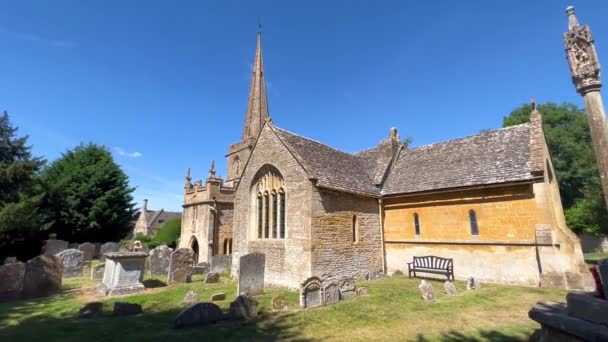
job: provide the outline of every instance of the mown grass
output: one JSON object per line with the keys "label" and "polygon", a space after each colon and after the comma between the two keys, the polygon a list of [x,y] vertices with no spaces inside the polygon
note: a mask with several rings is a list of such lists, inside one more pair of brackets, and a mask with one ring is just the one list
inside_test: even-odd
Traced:
{"label": "mown grass", "polygon": [[[50,298],[0,304],[0,340],[13,341],[173,341],[203,340],[214,341],[317,341],[321,340],[344,341],[487,341],[525,341],[539,326],[527,317],[528,309],[539,300],[564,301],[565,291],[511,286],[483,285],[481,289],[466,292],[462,282],[457,282],[458,296],[450,297],[443,293],[441,281],[432,281],[438,298],[432,302],[424,302],[420,299],[417,287],[419,280],[401,276],[371,281],[360,281],[357,285],[366,287],[369,294],[329,306],[304,310],[298,309],[298,293],[275,289],[267,289],[265,294],[257,297],[262,311],[259,319],[247,322],[224,321],[214,325],[181,330],[173,329],[173,321],[177,314],[188,306],[182,302],[185,293],[193,289],[203,301],[219,291],[227,294],[227,300],[216,303],[224,310],[228,309],[230,300],[234,298],[237,285],[224,275],[219,284],[205,284],[197,277],[194,282],[147,290],[143,293],[119,298],[99,298],[93,292],[94,282],[81,278],[65,280],[63,294]],[[107,317],[89,320],[76,320],[75,315],[82,304],[96,300],[103,301]],[[119,300],[141,304],[145,314],[131,317],[109,317],[113,303]],[[286,295],[291,310],[283,313],[271,312],[270,298],[279,294]]]}
{"label": "mown grass", "polygon": [[585,261],[587,264],[591,264],[593,265],[597,264],[598,261],[602,259],[608,259],[608,253],[587,253],[585,254],[584,255]]}

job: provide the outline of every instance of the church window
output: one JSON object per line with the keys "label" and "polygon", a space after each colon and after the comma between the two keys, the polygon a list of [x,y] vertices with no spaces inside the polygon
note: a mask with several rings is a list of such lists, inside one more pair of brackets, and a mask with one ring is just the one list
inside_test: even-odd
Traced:
{"label": "church window", "polygon": [[258,238],[262,238],[262,233],[263,211],[262,196],[260,192],[257,197],[257,222]]}
{"label": "church window", "polygon": [[279,205],[280,211],[279,216],[280,214],[279,232],[279,236],[281,239],[285,238],[285,194],[283,190],[284,189],[280,189],[279,196]]}
{"label": "church window", "polygon": [[232,239],[233,238],[229,239],[228,243],[228,247],[229,253],[227,254],[232,254]]}
{"label": "church window", "polygon": [[265,238],[269,238],[269,198],[268,192],[265,192],[264,195],[264,236]]}
{"label": "church window", "polygon": [[224,242],[224,254],[230,254],[228,250],[228,239],[225,239]]}
{"label": "church window", "polygon": [[479,235],[478,224],[477,220],[476,213],[472,208],[470,211],[469,209],[469,215],[470,225],[471,235]]}
{"label": "church window", "polygon": [[419,215],[416,213],[415,212],[413,216],[414,220],[415,235],[418,236],[420,235],[420,228]]}
{"label": "church window", "polygon": [[359,241],[359,231],[357,215],[353,215],[352,220],[351,228],[352,230],[352,241],[355,243]]}
{"label": "church window", "polygon": [[275,191],[273,191],[272,194],[272,238],[277,238],[277,234],[278,218],[277,216],[278,212],[277,203],[278,205],[277,199],[277,195]]}

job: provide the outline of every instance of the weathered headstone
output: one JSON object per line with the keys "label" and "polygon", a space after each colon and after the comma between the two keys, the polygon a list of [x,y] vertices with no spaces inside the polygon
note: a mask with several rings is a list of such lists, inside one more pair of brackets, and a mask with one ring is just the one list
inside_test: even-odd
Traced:
{"label": "weathered headstone", "polygon": [[257,317],[258,313],[258,302],[250,296],[244,295],[239,295],[234,301],[230,303],[229,314],[231,318],[236,319],[252,319]]}
{"label": "weathered headstone", "polygon": [[183,300],[183,302],[188,303],[193,303],[198,301],[198,297],[199,298],[197,293],[191,290],[187,292]]}
{"label": "weathered headstone", "polygon": [[69,243],[68,245],[68,249],[78,249],[79,244],[77,243]]}
{"label": "weathered headstone", "polygon": [[150,251],[149,253],[150,275],[154,277],[155,276],[167,276],[169,269],[170,262],[173,249],[164,245],[160,245]]}
{"label": "weathered headstone", "polygon": [[84,253],[76,249],[68,249],[56,254],[62,260],[63,270],[62,277],[66,278],[71,277],[77,277],[82,276],[83,269],[84,263]]}
{"label": "weathered headstone", "polygon": [[99,259],[103,261],[104,259],[105,261],[105,254],[108,253],[118,252],[120,247],[117,243],[112,242],[108,242],[101,245],[99,255]]}
{"label": "weathered headstone", "polygon": [[102,282],[98,284],[97,289],[98,293],[105,295],[125,294],[144,290],[143,280],[145,259],[148,254],[141,252],[113,252],[111,253],[106,253],[106,258],[104,274]]}
{"label": "weathered headstone", "polygon": [[193,275],[198,274],[196,275],[204,274],[208,273],[210,269],[209,264],[210,263],[205,262],[201,262],[194,266],[192,273]]}
{"label": "weathered headstone", "polygon": [[360,287],[356,289],[357,296],[367,296],[368,294],[367,289],[364,287]]}
{"label": "weathered headstone", "polygon": [[188,248],[179,248],[171,253],[169,268],[169,273],[168,278],[169,283],[180,282],[178,283],[190,282],[191,280],[192,269],[195,263],[195,254],[193,250]]}
{"label": "weathered headstone", "polygon": [[214,323],[221,320],[223,317],[222,313],[219,307],[212,303],[198,303],[189,307],[178,315],[175,320],[174,325],[176,328],[180,328],[197,325],[204,325]]}
{"label": "weathered headstone", "polygon": [[352,278],[342,278],[338,283],[339,290],[341,299],[347,299],[352,298],[356,296],[356,287],[355,280]]}
{"label": "weathered headstone", "polygon": [[52,239],[50,239],[45,241],[45,243],[43,247],[43,255],[55,255],[59,253],[64,250],[68,249],[68,243],[67,241]]}
{"label": "weathered headstone", "polygon": [[455,296],[457,293],[456,287],[455,287],[454,283],[449,281],[445,281],[443,285],[445,293],[450,296]]}
{"label": "weathered headstone", "polygon": [[288,309],[288,305],[287,301],[285,297],[281,295],[270,298],[272,299],[271,300],[271,306],[273,310],[277,310],[281,311],[286,310]]}
{"label": "weathered headstone", "polygon": [[385,274],[379,271],[375,271],[367,274],[366,279],[368,280],[372,280],[381,279],[385,277]]}
{"label": "weathered headstone", "polygon": [[95,245],[89,242],[84,242],[86,243],[81,244],[78,246],[78,250],[82,251],[84,253],[84,257],[85,261],[89,261],[94,259],[95,253]]}
{"label": "weathered headstone", "polygon": [[60,257],[53,255],[41,255],[27,261],[24,279],[23,290],[23,294],[25,298],[31,298],[49,296],[60,292],[62,284],[62,263]]}
{"label": "weathered headstone", "polygon": [[24,282],[25,270],[26,268],[24,263],[17,262],[15,263],[11,263],[0,266],[0,302],[14,300],[20,298],[22,293]]}
{"label": "weathered headstone", "polygon": [[206,275],[205,283],[218,283],[220,278],[219,274],[217,273],[211,272]]}
{"label": "weathered headstone", "polygon": [[225,300],[226,296],[224,293],[216,293],[211,296],[211,301],[218,301]]}
{"label": "weathered headstone", "polygon": [[102,244],[98,242],[97,242],[93,244],[95,245],[95,250],[94,257],[95,259],[99,259],[101,255],[100,254]]}
{"label": "weathered headstone", "polygon": [[100,263],[91,267],[91,279],[102,279],[104,274],[105,268],[105,263]]}
{"label": "weathered headstone", "polygon": [[473,290],[479,287],[479,284],[473,277],[469,277],[466,282],[466,290]]}
{"label": "weathered headstone", "polygon": [[211,267],[210,272],[222,273],[223,272],[229,272],[231,267],[232,257],[232,255],[215,255],[217,256],[212,256],[211,261]]}
{"label": "weathered headstone", "polygon": [[604,259],[599,261],[597,267],[598,271],[601,281],[604,295],[608,298],[608,259]]}
{"label": "weathered headstone", "polygon": [[143,311],[141,305],[133,303],[123,302],[116,302],[115,301],[112,315],[115,316],[126,316],[135,315],[139,314],[144,312]]}
{"label": "weathered headstone", "polygon": [[425,301],[430,301],[434,299],[435,297],[435,293],[431,283],[427,282],[426,280],[422,280],[419,286],[419,289],[421,294],[421,298]]}
{"label": "weathered headstone", "polygon": [[319,306],[323,305],[322,286],[321,280],[317,277],[314,276],[309,278],[301,284],[300,289],[300,306],[303,308],[307,308]]}
{"label": "weathered headstone", "polygon": [[326,286],[325,285],[324,292],[325,298],[324,300],[325,304],[330,304],[337,303],[340,299],[340,293],[338,285],[332,283]]}
{"label": "weathered headstone", "polygon": [[237,293],[240,295],[246,294],[252,296],[263,294],[264,288],[265,254],[255,252],[253,253],[245,254],[239,258],[239,263],[238,284]]}
{"label": "weathered headstone", "polygon": [[4,261],[4,264],[10,264],[19,262],[16,257],[6,257]]}
{"label": "weathered headstone", "polygon": [[78,318],[92,318],[97,316],[101,316],[102,313],[103,303],[99,302],[91,302],[84,305],[79,309]]}

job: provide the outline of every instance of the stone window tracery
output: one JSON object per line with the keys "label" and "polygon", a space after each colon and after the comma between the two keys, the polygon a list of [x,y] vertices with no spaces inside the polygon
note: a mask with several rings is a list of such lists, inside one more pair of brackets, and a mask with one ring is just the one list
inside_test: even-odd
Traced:
{"label": "stone window tracery", "polygon": [[285,198],[284,181],[278,172],[272,167],[267,167],[263,169],[264,173],[260,176],[258,181],[253,185],[252,190],[255,200],[255,207],[254,216],[251,222],[254,222],[257,233],[255,236],[259,239],[284,239],[286,231],[285,224],[285,208],[286,202]]}

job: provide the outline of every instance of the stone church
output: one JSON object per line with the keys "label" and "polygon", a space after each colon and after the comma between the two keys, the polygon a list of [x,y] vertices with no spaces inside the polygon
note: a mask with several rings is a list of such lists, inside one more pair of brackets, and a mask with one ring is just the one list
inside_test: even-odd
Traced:
{"label": "stone church", "polygon": [[346,277],[360,277],[372,272],[407,271],[407,264],[415,256],[435,255],[454,259],[454,277],[462,279],[472,276],[484,282],[581,288],[585,279],[585,266],[578,237],[566,226],[557,182],[543,132],[541,113],[532,110],[530,123],[415,148],[405,146],[394,128],[375,146],[357,153],[344,152],[274,125],[269,114],[262,55],[261,36],[258,32],[251,84],[241,141],[227,147],[228,175],[226,180],[217,177],[213,164],[206,180],[192,183],[189,170],[186,178],[180,246],[195,249],[200,261],[209,261],[214,254],[233,254],[232,275],[238,277],[238,258],[246,253],[259,252],[266,255],[265,283],[294,289],[312,275],[330,281]]}

